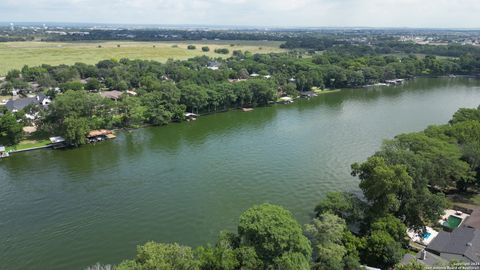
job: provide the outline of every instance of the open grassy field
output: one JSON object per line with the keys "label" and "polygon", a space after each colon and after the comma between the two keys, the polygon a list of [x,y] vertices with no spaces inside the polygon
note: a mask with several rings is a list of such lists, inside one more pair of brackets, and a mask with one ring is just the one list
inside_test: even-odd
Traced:
{"label": "open grassy field", "polygon": [[[34,66],[44,64],[58,65],[59,64],[73,64],[77,62],[92,64],[105,59],[119,59],[123,58],[155,60],[163,62],[169,59],[187,59],[195,56],[204,55],[215,57],[224,57],[229,56],[214,53],[215,48],[227,48],[231,51],[236,50],[249,51],[253,53],[262,53],[279,52],[284,51],[278,47],[283,42],[265,41],[217,41],[145,42],[112,41],[104,42],[74,42],[70,43],[60,42],[14,42],[0,43],[0,75],[3,75],[11,69],[20,68],[24,65]],[[201,46],[210,46],[210,51],[206,53],[201,51]],[[196,50],[187,50],[189,44],[196,45]]]}

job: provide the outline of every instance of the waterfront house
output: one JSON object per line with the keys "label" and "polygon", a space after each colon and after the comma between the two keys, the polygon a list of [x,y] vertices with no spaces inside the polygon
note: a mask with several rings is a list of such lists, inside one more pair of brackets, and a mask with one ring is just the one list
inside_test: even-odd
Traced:
{"label": "waterfront house", "polygon": [[432,267],[442,265],[448,265],[448,261],[445,259],[441,258],[441,257],[427,251],[427,250],[424,249],[414,255],[409,253],[406,253],[403,258],[400,262],[399,264],[405,265],[411,263],[409,262],[415,261],[428,267]]}
{"label": "waterfront house", "polygon": [[46,107],[51,103],[51,99],[42,93],[40,93],[34,97],[30,97],[13,100],[14,99],[10,99],[5,105],[8,111],[12,112],[16,112],[21,110],[30,105],[41,105],[45,107]]}
{"label": "waterfront house", "polygon": [[451,232],[442,231],[437,236],[426,248],[427,251],[449,261],[453,260],[471,263],[480,263],[480,230],[479,230],[465,226],[457,228]]}
{"label": "waterfront house", "polygon": [[469,217],[465,220],[464,225],[465,226],[475,229],[480,229],[480,208],[477,208],[473,210]]}

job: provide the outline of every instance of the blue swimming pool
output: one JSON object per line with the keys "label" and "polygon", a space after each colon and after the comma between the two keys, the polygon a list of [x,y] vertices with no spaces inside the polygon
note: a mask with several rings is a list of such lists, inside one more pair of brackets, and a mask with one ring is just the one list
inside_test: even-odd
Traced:
{"label": "blue swimming pool", "polygon": [[426,232],[422,234],[421,237],[424,241],[425,240],[428,239],[431,235],[431,233],[427,232]]}

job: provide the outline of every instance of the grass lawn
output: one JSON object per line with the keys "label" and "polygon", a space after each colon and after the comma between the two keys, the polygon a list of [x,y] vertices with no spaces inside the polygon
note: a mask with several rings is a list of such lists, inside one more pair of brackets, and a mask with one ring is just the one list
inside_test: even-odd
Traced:
{"label": "grass lawn", "polygon": [[19,144],[7,147],[6,148],[7,151],[16,150],[21,150],[25,149],[38,147],[45,146],[49,144],[50,144],[50,140],[24,140],[19,143]]}
{"label": "grass lawn", "polygon": [[[233,50],[249,51],[253,53],[263,53],[280,52],[285,51],[279,47],[282,42],[268,41],[202,41],[156,42],[137,42],[121,41],[91,42],[41,42],[37,41],[27,42],[12,42],[0,43],[0,75],[5,75],[10,69],[19,69],[25,65],[36,66],[43,64],[57,65],[62,64],[73,64],[77,62],[81,62],[89,64],[94,64],[101,60],[108,59],[119,59],[123,58],[153,60],[164,62],[169,59],[178,59],[182,60],[201,55],[207,55],[213,57],[227,57],[231,55],[218,54],[213,51],[217,48],[228,48],[231,54]],[[202,52],[201,47],[206,46],[210,47],[210,52]],[[196,45],[196,50],[187,50],[189,44]],[[177,44],[177,48],[172,46]]]}

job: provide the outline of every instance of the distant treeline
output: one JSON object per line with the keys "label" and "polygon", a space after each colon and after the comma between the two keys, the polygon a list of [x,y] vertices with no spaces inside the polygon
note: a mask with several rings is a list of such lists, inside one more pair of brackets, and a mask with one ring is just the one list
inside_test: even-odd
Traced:
{"label": "distant treeline", "polygon": [[316,51],[321,51],[329,49],[340,53],[358,55],[365,55],[388,54],[396,53],[413,54],[426,54],[451,57],[459,57],[466,54],[480,55],[480,47],[469,45],[452,44],[446,45],[426,45],[416,44],[412,42],[401,42],[391,37],[384,37],[376,39],[359,41],[358,40],[346,39],[333,36],[318,37],[308,36],[291,38],[281,45],[282,48],[291,49],[304,49]]}
{"label": "distant treeline", "polygon": [[190,31],[182,30],[94,30],[90,31],[88,35],[50,35],[42,39],[45,41],[69,41],[92,40],[123,40],[146,41],[170,41],[193,40],[200,40],[204,39],[213,40],[217,39],[224,40],[262,40],[281,41],[284,36],[274,32],[258,32],[236,31],[212,31],[194,30]]}
{"label": "distant treeline", "polygon": [[19,37],[13,36],[12,37],[8,36],[0,36],[0,42],[7,42],[24,41],[30,41],[34,40],[34,37],[32,36]]}

